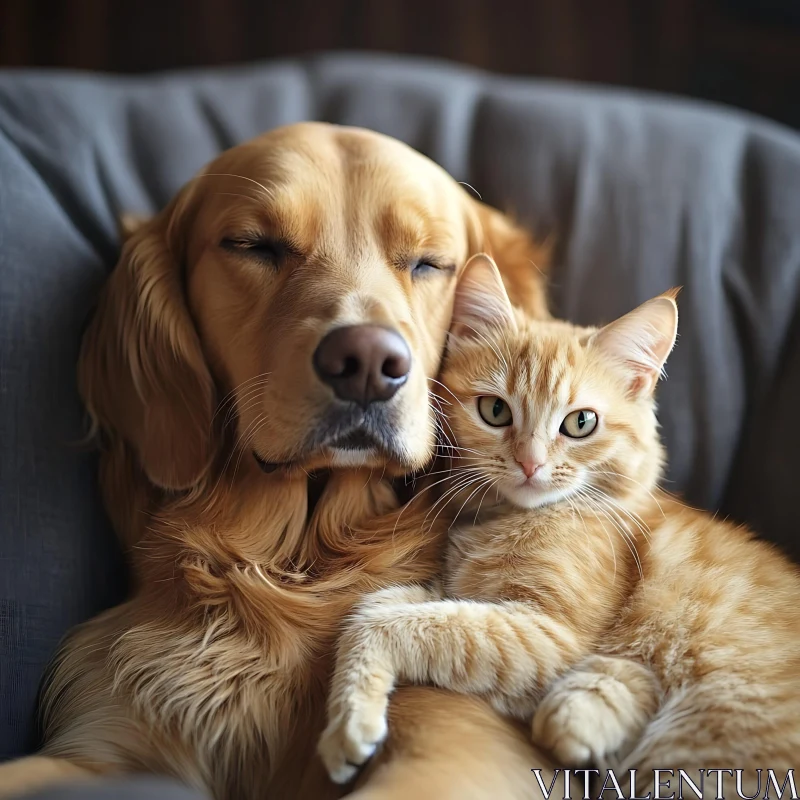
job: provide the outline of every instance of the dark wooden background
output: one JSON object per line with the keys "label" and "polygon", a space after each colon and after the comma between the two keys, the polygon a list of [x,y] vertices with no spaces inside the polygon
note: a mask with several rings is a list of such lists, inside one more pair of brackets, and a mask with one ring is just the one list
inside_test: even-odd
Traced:
{"label": "dark wooden background", "polygon": [[730,103],[800,127],[800,0],[290,0],[279,2],[272,0],[0,0],[0,66],[56,66],[130,73],[180,67],[233,63],[332,49],[362,49],[438,56],[502,72],[592,81],[673,92]]}

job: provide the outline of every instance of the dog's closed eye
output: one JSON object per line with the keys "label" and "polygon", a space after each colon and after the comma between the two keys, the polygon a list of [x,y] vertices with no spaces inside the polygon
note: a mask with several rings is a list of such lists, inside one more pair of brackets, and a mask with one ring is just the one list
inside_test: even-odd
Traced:
{"label": "dog's closed eye", "polygon": [[290,243],[277,239],[261,236],[255,236],[243,235],[243,236],[223,238],[220,243],[220,247],[227,251],[250,258],[269,265],[276,267],[288,256],[298,254],[296,248]]}
{"label": "dog's closed eye", "polygon": [[433,259],[428,258],[418,261],[413,267],[413,273],[416,275],[425,273],[429,271],[455,271],[455,265],[442,265]]}
{"label": "dog's closed eye", "polygon": [[408,266],[413,278],[419,278],[433,272],[455,272],[455,265],[439,258],[430,256],[424,256],[417,259],[412,259]]}

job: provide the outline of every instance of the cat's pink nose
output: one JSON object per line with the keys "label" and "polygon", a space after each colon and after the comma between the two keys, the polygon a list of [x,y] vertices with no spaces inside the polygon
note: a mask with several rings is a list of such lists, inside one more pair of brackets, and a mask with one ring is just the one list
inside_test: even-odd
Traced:
{"label": "cat's pink nose", "polygon": [[524,461],[517,460],[517,462],[521,468],[527,479],[533,477],[536,473],[543,465],[542,463],[531,459],[532,460],[522,460]]}

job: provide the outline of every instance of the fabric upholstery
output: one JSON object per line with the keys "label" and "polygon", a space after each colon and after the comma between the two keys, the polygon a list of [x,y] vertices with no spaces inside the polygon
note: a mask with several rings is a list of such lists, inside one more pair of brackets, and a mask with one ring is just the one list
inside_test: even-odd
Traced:
{"label": "fabric upholstery", "polygon": [[210,800],[206,795],[194,789],[190,789],[174,781],[155,778],[130,777],[121,779],[101,780],[94,780],[89,783],[78,783],[51,787],[23,795],[25,800]]}
{"label": "fabric upholstery", "polygon": [[131,777],[123,779],[96,781],[86,784],[80,783],[48,788],[24,795],[24,800],[210,800],[205,794],[172,781],[156,778]]}
{"label": "fabric upholstery", "polygon": [[94,455],[78,447],[84,428],[74,375],[82,324],[118,252],[116,217],[120,211],[151,211],[163,206],[177,188],[219,151],[277,125],[311,118],[368,127],[399,137],[431,157],[493,204],[511,209],[540,235],[555,234],[557,244],[551,291],[555,313],[578,322],[603,322],[673,285],[682,285],[680,339],[661,392],[661,417],[670,455],[669,488],[685,493],[690,502],[731,513],[800,556],[800,538],[793,518],[800,433],[794,402],[800,394],[800,137],[759,119],[695,103],[532,80],[505,79],[440,63],[357,55],[337,55],[237,68],[135,78],[11,70],[0,74],[0,640],[0,758],[20,754],[34,745],[34,701],[44,667],[66,629],[125,596],[124,564],[97,497]]}

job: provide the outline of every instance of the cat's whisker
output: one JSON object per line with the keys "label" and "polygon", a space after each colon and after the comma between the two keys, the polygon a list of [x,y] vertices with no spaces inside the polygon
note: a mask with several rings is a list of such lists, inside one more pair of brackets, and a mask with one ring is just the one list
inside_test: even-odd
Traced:
{"label": "cat's whisker", "polygon": [[442,387],[445,391],[449,393],[456,402],[465,410],[466,408],[461,400],[443,383],[437,379],[433,378],[428,378],[428,380]]}
{"label": "cat's whisker", "polygon": [[443,383],[436,378],[428,377],[427,380],[441,387],[451,394],[455,399],[457,399],[452,390]]}
{"label": "cat's whisker", "polygon": [[[449,435],[443,424],[439,423],[437,425],[441,437],[437,443],[437,446],[442,447],[446,447],[452,450],[457,450],[458,448],[453,443],[451,436],[454,436],[453,432],[448,423]],[[444,442],[440,441],[443,437]]]}
{"label": "cat's whisker", "polygon": [[454,458],[459,458],[463,460],[482,460],[488,462],[490,458],[485,454],[474,450],[448,445],[439,445],[442,449],[449,450],[457,454],[465,453],[470,455],[461,456],[463,455],[452,455],[448,456]]}
{"label": "cat's whisker", "polygon": [[[441,512],[447,507],[452,499],[457,496],[461,490],[472,484],[472,481],[468,481],[461,485],[447,490],[442,495],[432,506],[426,515],[422,522],[421,529],[426,532],[430,532],[432,529]],[[437,506],[441,508],[435,515],[429,526],[425,527],[431,514],[436,510]]]}
{"label": "cat's whisker", "polygon": [[613,517],[606,514],[617,529],[619,531],[622,538],[634,558],[640,578],[644,578],[642,562],[635,542],[623,525],[615,523]]}
{"label": "cat's whisker", "polygon": [[439,475],[444,475],[454,477],[458,475],[458,474],[467,470],[478,470],[479,465],[468,464],[464,466],[449,467],[439,470],[426,473],[425,477],[433,477]]}
{"label": "cat's whisker", "polygon": [[[450,446],[454,446],[450,436],[455,437],[448,416],[439,409],[434,408],[434,419],[437,429],[441,435]],[[446,425],[448,430],[444,430]]]}
{"label": "cat's whisker", "polygon": [[452,471],[461,470],[470,468],[473,469],[483,467],[485,466],[487,469],[491,469],[491,465],[487,465],[484,459],[475,457],[463,458],[456,456],[448,455],[442,457],[448,459],[450,463],[449,469]]}
{"label": "cat's whisker", "polygon": [[[447,414],[451,412],[452,404],[442,398],[430,389],[428,391],[429,399],[433,406],[434,411],[437,417],[447,419]],[[445,409],[443,405],[445,403],[448,407]]]}
{"label": "cat's whisker", "polygon": [[643,570],[640,558],[634,542],[631,540],[630,535],[621,521],[615,518],[597,497],[593,497],[585,490],[590,487],[582,487],[575,494],[582,497],[593,510],[595,514],[601,514],[611,523],[615,530],[619,533],[632,555],[637,566],[638,571],[643,580]]}
{"label": "cat's whisker", "polygon": [[430,398],[438,404],[444,404],[452,408],[452,403],[434,392],[432,389],[428,389]]}
{"label": "cat's whisker", "polygon": [[597,509],[606,516],[620,534],[631,552],[637,565],[640,574],[643,578],[643,573],[641,561],[635,541],[626,526],[623,520],[611,506],[596,497]]}
{"label": "cat's whisker", "polygon": [[489,459],[485,454],[477,450],[459,445],[455,444],[453,440],[456,438],[453,430],[449,423],[446,419],[449,431],[453,438],[451,439],[443,428],[437,420],[437,426],[445,439],[445,442],[438,442],[437,447],[465,453],[470,453]]}
{"label": "cat's whisker", "polygon": [[634,512],[617,503],[612,500],[608,500],[611,502],[619,509],[619,513],[627,516],[649,544],[651,540],[651,531],[644,519]]}
{"label": "cat's whisker", "polygon": [[645,485],[629,476],[614,471],[606,470],[589,470],[590,474],[605,475],[610,475],[627,480],[637,485],[645,491],[655,503],[663,517],[665,517],[665,513],[656,496],[651,490],[647,489]]}
{"label": "cat's whisker", "polygon": [[[463,471],[455,475],[449,475],[439,479],[434,483],[422,490],[421,494],[428,489],[446,482],[451,481],[453,486],[465,480],[469,480],[473,481],[481,479],[499,479],[490,473],[488,474],[481,470],[471,469],[468,471]],[[448,486],[445,492],[451,490]],[[435,506],[441,496],[434,503]]]}
{"label": "cat's whisker", "polygon": [[439,455],[443,458],[448,459],[451,464],[453,469],[463,467],[485,465],[487,469],[493,469],[492,463],[487,461],[486,457],[479,455],[462,456],[454,452],[445,452]]}
{"label": "cat's whisker", "polygon": [[473,490],[462,504],[455,516],[453,521],[448,527],[448,531],[460,516],[465,508],[473,497],[482,489],[486,486],[491,484],[491,479],[486,479]]}
{"label": "cat's whisker", "polygon": [[492,467],[491,463],[487,463],[486,458],[479,456],[462,456],[452,453],[441,454],[443,458],[447,458],[453,465],[453,469],[461,467],[486,465],[487,469],[491,469]]}
{"label": "cat's whisker", "polygon": [[450,480],[458,482],[464,477],[480,475],[483,472],[476,467],[465,467],[454,469],[451,468],[431,473],[431,477],[442,474],[446,476],[425,487],[409,501],[409,504],[417,499],[425,492],[437,486]]}
{"label": "cat's whisker", "polygon": [[446,402],[431,392],[429,392],[429,399],[432,404],[434,413],[434,420],[437,425],[442,426],[447,425],[450,429],[450,424],[447,411],[442,408],[442,402]]}
{"label": "cat's whisker", "polygon": [[461,452],[470,453],[483,456],[488,458],[485,454],[477,450],[459,445],[453,444],[448,442],[446,443],[440,443],[438,446]]}
{"label": "cat's whisker", "polygon": [[[460,487],[456,492],[452,493],[444,504],[438,510],[430,524],[429,530],[432,530],[441,514],[446,510],[451,501],[456,500],[462,493],[470,490],[474,484],[478,485],[464,502],[457,513],[453,517],[453,521],[455,521],[471,497],[485,485],[486,479],[479,479],[468,482]],[[449,531],[453,523],[447,526]]]}
{"label": "cat's whisker", "polygon": [[[583,528],[585,537],[591,550],[591,540],[585,520],[582,513],[579,508],[569,496],[566,499],[570,506],[574,514],[578,516],[581,521]],[[616,580],[617,570],[617,559],[612,537],[609,534],[605,526],[602,526],[605,535],[608,540],[611,549],[614,566],[614,577]]]}
{"label": "cat's whisker", "polygon": [[[465,452],[472,452],[479,456],[483,454],[476,451],[456,446],[453,441],[455,438],[455,433],[446,414],[441,413],[436,416],[436,425],[441,437],[446,441],[442,442],[441,440],[437,442],[437,448],[450,450],[452,452],[462,453]],[[446,425],[448,430],[444,430]]]}
{"label": "cat's whisker", "polygon": [[596,520],[600,525],[611,547],[616,569],[616,558],[615,549],[613,545],[613,541],[603,520],[599,518],[598,512],[601,511],[596,507],[596,503],[589,497],[585,496],[580,490],[574,495],[583,500],[586,504],[590,513],[594,516]]}
{"label": "cat's whisker", "polygon": [[610,504],[617,509],[619,514],[625,514],[637,528],[649,543],[650,537],[651,531],[645,522],[639,515],[622,505],[615,499],[595,486],[587,486],[586,489],[590,490],[603,499],[606,503]]}
{"label": "cat's whisker", "polygon": [[453,480],[457,481],[466,476],[466,473],[477,475],[483,472],[476,467],[464,467],[462,468],[441,470],[430,474],[428,477],[433,477],[437,475],[444,475],[446,476],[423,488],[420,492],[415,495],[411,499],[407,505],[415,501],[427,491],[449,480]]}
{"label": "cat's whisker", "polygon": [[435,501],[423,520],[422,526],[424,530],[425,524],[432,513],[440,506],[439,510],[436,514],[428,529],[431,530],[436,521],[452,499],[457,496],[460,492],[466,490],[475,483],[481,481],[481,475],[474,477],[470,476],[458,478],[455,484],[444,492],[440,498]]}
{"label": "cat's whisker", "polygon": [[488,493],[492,488],[496,486],[500,479],[498,478],[490,482],[480,499],[473,523],[474,525],[478,525],[477,524],[478,517],[483,503]]}

